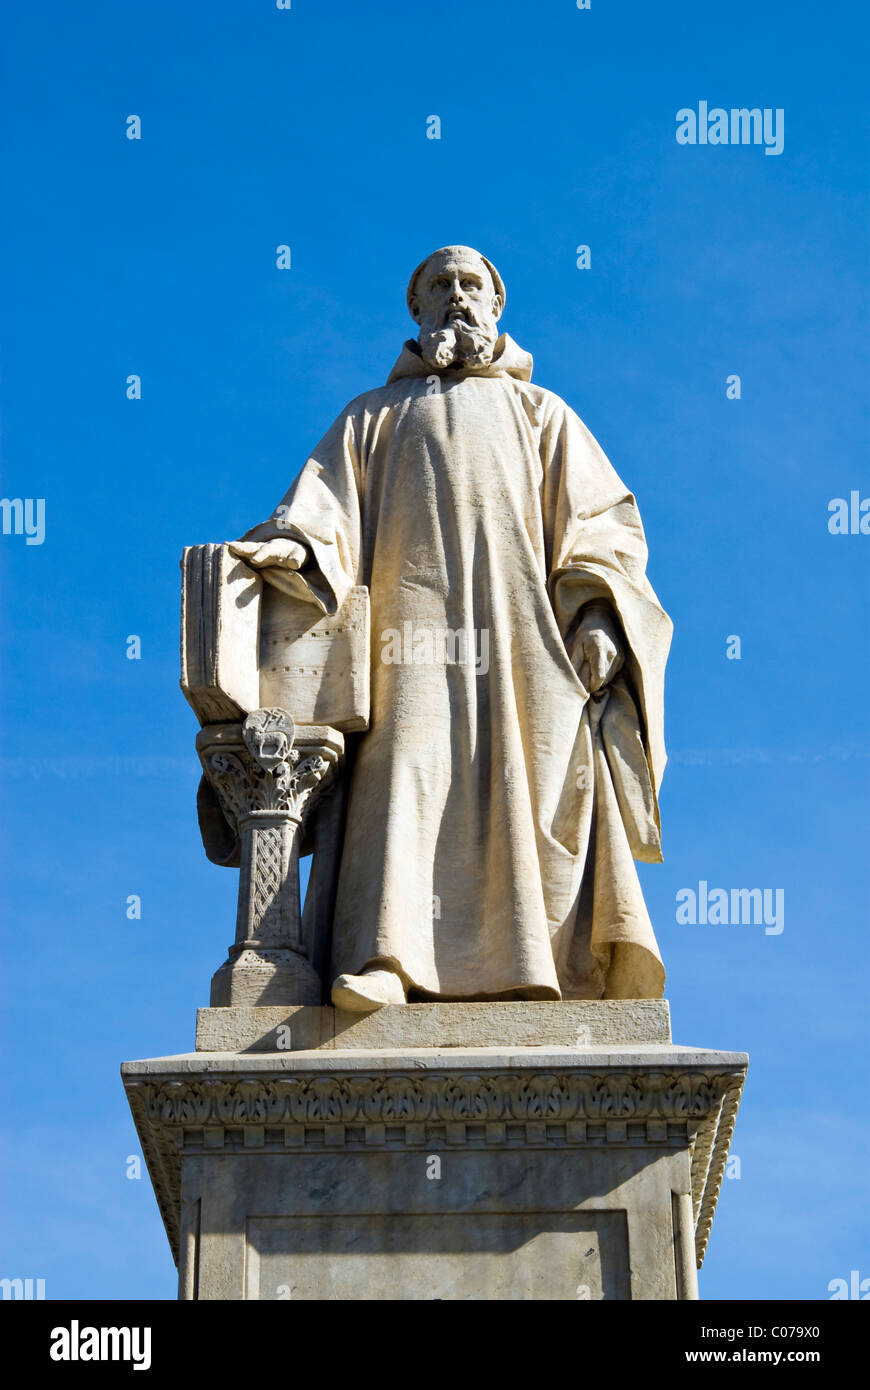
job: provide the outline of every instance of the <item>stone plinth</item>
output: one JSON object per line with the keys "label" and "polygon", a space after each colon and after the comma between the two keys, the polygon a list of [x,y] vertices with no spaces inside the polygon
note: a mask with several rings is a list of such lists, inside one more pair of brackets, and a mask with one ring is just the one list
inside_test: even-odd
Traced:
{"label": "stone plinth", "polygon": [[669,1008],[667,1000],[638,1000],[634,1001],[545,1001],[527,1004],[501,1002],[481,1003],[429,1003],[383,1008],[364,1014],[347,1012],[328,1007],[231,1007],[205,1008],[197,1010],[196,1052],[273,1052],[280,1051],[446,1047],[587,1046],[600,1043],[671,1042]]}
{"label": "stone plinth", "polygon": [[[293,1052],[292,1037],[305,1041],[292,1010],[200,1010],[198,1037],[234,1038],[237,1048],[126,1063],[124,1081],[179,1273],[180,1299],[696,1299],[696,1268],[703,1259],[746,1069],[746,1056],[626,1038],[646,1013],[649,1032],[662,1033],[662,1005],[645,1010],[636,1003],[577,1005],[524,1004],[419,1006],[424,1046],[409,1046],[417,1009],[383,1009],[345,1028],[334,1010],[302,1010],[308,1045]],[[473,1047],[462,1041],[476,1008],[501,1021],[504,1043]],[[291,1047],[242,1052],[238,1049],[274,1036],[288,1026]],[[597,1029],[598,1042],[567,1045],[563,1027]],[[558,1010],[586,1012],[584,1022],[559,1018]],[[532,1031],[539,1040],[535,1047],[511,1042]]]}

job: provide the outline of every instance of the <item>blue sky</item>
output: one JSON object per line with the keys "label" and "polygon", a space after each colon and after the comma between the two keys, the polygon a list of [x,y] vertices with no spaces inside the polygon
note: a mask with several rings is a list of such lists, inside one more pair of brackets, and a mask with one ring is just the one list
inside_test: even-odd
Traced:
{"label": "blue sky", "polygon": [[[343,404],[384,380],[411,326],[403,302],[408,273],[431,248],[456,241],[476,245],[497,264],[508,288],[504,328],[535,357],[535,377],[578,411],[638,499],[650,546],[650,578],[676,626],[665,704],[670,761],[662,794],[665,864],[640,870],[664,960],[677,1041],[750,1052],[750,1074],[734,1142],[742,1176],[725,1182],[700,1284],[704,1298],[825,1298],[832,1278],[870,1275],[870,1246],[860,1213],[867,1169],[868,945],[868,556],[870,536],[829,534],[828,502],[856,490],[867,498],[867,21],[843,0],[737,0],[726,8],[604,0],[423,5],[317,1],[127,5],[48,2],[6,13],[3,46],[3,322],[0,346],[0,488],[4,497],[45,498],[44,544],[0,535],[3,732],[0,772],[7,786],[3,839],[5,1151],[3,1276],[45,1277],[48,1297],[175,1297],[175,1276],[150,1183],[125,1178],[126,1155],[139,1151],[117,1072],[121,1060],[184,1051],[233,931],[236,876],[205,861],[194,818],[196,722],[178,690],[178,561],[183,545],[235,537],[268,514]],[[785,930],[676,924],[675,894],[699,883],[785,890]],[[783,108],[785,147],[677,145],[676,111],[709,105]],[[142,140],[125,138],[127,115],[141,116]],[[726,400],[726,376],[741,376],[742,399]],[[125,398],[130,373],[142,376],[142,400]],[[292,270],[276,269],[278,245],[292,246]],[[131,893],[142,895],[141,921],[124,916]],[[128,635],[141,637],[142,660],[126,659]],[[591,246],[591,269],[576,269],[577,245]],[[441,140],[425,138],[429,115],[441,116]],[[728,636],[741,637],[741,660],[726,659]]]}

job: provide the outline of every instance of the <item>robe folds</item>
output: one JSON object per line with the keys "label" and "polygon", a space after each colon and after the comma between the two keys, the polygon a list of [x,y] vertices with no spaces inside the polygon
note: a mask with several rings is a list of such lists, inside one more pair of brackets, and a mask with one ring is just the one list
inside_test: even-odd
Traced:
{"label": "robe folds", "polygon": [[[636,503],[585,426],[558,396],[531,383],[531,358],[504,335],[488,369],[433,371],[408,342],[386,385],[354,399],[328,431],[270,521],[247,533],[245,540],[289,539],[304,543],[309,558],[298,573],[266,567],[264,578],[334,614],[353,585],[367,585],[371,601],[371,723],[352,751],[342,849],[337,862],[331,976],[385,963],[398,971],[413,996],[447,999],[661,997],[665,975],[633,860],[661,860],[657,789],[664,765],[663,676],[672,628],[645,575],[647,549]],[[602,598],[611,605],[625,636],[626,664],[604,692],[589,696],[567,654],[584,605]]]}

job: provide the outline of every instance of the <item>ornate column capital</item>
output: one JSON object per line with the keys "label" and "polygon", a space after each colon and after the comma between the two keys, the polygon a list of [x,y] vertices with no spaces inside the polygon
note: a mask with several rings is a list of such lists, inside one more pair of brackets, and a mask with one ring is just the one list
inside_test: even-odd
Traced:
{"label": "ornate column capital", "polygon": [[259,813],[276,813],[299,823],[303,821],[314,793],[331,777],[343,750],[343,737],[335,730],[311,726],[297,727],[287,711],[277,708],[254,710],[242,724],[206,725],[197,736],[197,749],[205,774],[217,793],[222,809],[229,820],[241,830],[246,819]]}

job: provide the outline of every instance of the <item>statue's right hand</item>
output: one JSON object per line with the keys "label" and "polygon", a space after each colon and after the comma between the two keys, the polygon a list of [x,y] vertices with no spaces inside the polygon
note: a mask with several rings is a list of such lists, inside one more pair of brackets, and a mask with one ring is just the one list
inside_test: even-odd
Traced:
{"label": "statue's right hand", "polygon": [[292,540],[279,539],[263,542],[228,542],[228,548],[232,554],[254,568],[275,567],[292,570],[299,570],[307,561],[307,553],[304,545]]}

